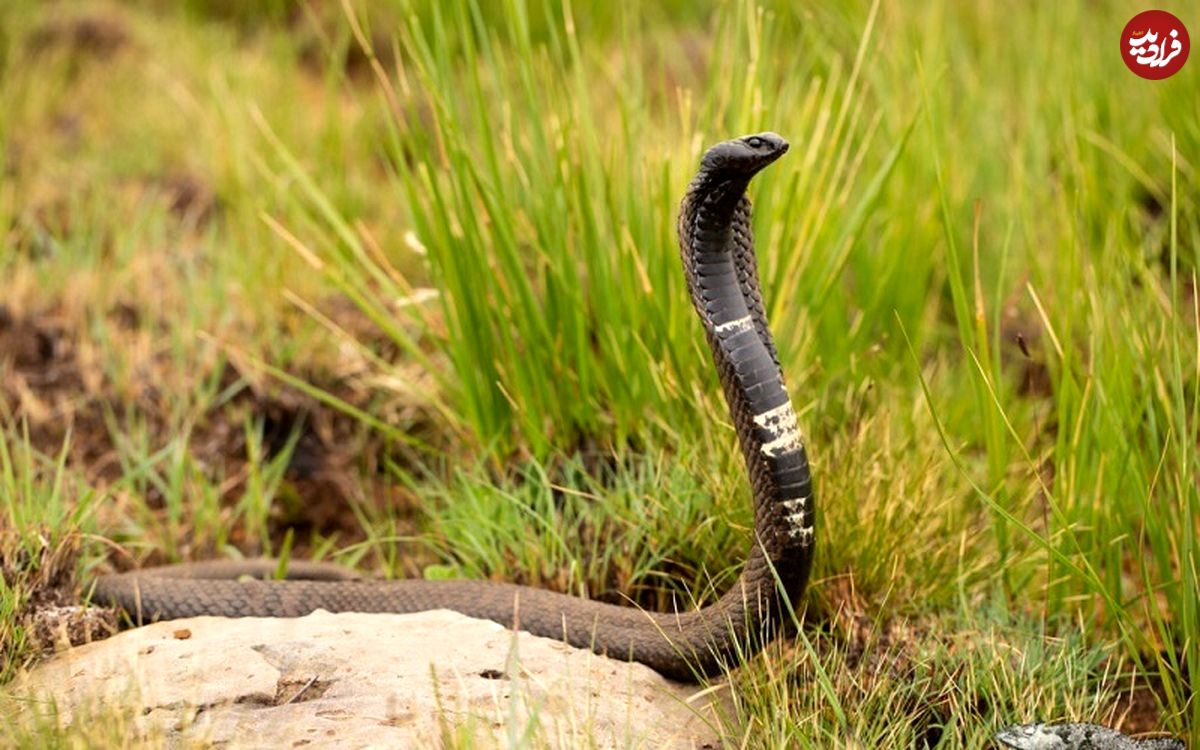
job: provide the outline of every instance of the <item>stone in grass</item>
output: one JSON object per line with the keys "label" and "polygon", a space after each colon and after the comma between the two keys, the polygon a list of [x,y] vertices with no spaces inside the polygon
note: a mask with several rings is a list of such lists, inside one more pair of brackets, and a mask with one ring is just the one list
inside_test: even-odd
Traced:
{"label": "stone in grass", "polygon": [[1037,724],[1009,726],[996,734],[995,738],[1002,746],[1019,750],[1186,750],[1183,742],[1174,738],[1134,739],[1107,727],[1087,723]]}
{"label": "stone in grass", "polygon": [[441,610],[406,615],[317,612],[297,619],[201,617],[153,624],[58,654],[13,684],[14,693],[40,698],[26,703],[25,712],[53,704],[60,724],[123,706],[136,734],[165,738],[169,744],[198,742],[229,746],[420,747],[467,742],[468,746],[493,747],[531,736],[532,746],[595,747],[700,748],[719,744],[714,728],[730,715],[697,687],[671,682],[645,666],[604,658],[550,639],[514,632],[492,623]]}

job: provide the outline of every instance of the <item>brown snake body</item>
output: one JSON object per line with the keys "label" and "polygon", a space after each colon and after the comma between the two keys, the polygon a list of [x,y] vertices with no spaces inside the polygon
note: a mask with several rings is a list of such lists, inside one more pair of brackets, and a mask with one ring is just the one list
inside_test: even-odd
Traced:
{"label": "brown snake body", "polygon": [[677,228],[688,290],[705,330],[747,468],[753,495],[755,523],[754,543],[739,579],[717,602],[698,610],[654,613],[511,584],[473,581],[363,580],[336,565],[291,563],[285,580],[243,580],[272,576],[278,563],[271,561],[192,563],[98,577],[92,599],[122,608],[138,621],[206,615],[296,617],[316,610],[395,613],[450,609],[619,658],[640,661],[669,676],[689,680],[738,664],[777,634],[808,580],[814,540],[814,509],[808,464],[764,312],[750,227],[750,205],[744,193],[752,176],[786,152],[788,143],[771,132],[718,143],[706,152],[682,202]]}

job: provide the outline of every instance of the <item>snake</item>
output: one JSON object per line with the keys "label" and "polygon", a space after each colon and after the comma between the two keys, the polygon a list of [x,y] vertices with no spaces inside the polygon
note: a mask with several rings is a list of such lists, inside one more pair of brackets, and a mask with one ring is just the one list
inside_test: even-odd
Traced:
{"label": "snake", "polygon": [[703,607],[675,607],[673,612],[654,612],[506,582],[465,580],[364,579],[348,569],[325,562],[293,562],[285,566],[269,559],[193,562],[97,576],[91,601],[121,609],[133,623],[207,615],[234,617],[299,617],[320,609],[332,612],[403,613],[447,609],[620,659],[641,662],[667,677],[692,682],[738,667],[790,625],[809,577],[815,541],[815,504],[808,460],[765,311],[757,266],[747,189],[753,177],[788,151],[788,142],[776,133],[764,132],[719,142],[706,150],[680,204],[677,231],[686,285],[712,355],[746,469],[752,496],[754,520],[753,539],[738,579],[715,601]]}

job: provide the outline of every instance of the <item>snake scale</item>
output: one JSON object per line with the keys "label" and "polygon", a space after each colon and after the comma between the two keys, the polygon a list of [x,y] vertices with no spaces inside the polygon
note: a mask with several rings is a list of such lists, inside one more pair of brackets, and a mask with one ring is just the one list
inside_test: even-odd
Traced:
{"label": "snake scale", "polygon": [[678,221],[679,242],[689,294],[704,328],[748,472],[754,504],[754,540],[739,579],[717,602],[700,609],[655,613],[512,584],[485,581],[365,580],[338,566],[316,563],[292,563],[284,580],[269,580],[278,564],[269,560],[190,563],[98,577],[92,600],[122,608],[137,622],[203,615],[297,617],[315,610],[404,613],[445,608],[619,658],[641,662],[668,676],[689,681],[734,666],[774,637],[789,618],[789,608],[803,591],[809,574],[814,542],[814,505],[809,467],[764,310],[758,278],[746,190],[753,176],[788,151],[787,141],[770,132],[720,142],[706,151],[682,201]]}

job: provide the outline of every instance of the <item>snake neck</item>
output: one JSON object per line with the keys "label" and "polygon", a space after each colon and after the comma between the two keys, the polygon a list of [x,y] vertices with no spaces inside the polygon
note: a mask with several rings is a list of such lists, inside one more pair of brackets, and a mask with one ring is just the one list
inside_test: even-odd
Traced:
{"label": "snake neck", "polygon": [[[740,203],[748,205],[745,195],[750,179],[741,175],[727,176],[701,170],[691,182],[686,193],[680,217],[680,229],[681,247],[685,241],[695,249],[718,252],[727,248],[737,222],[736,217]],[[684,248],[685,262],[688,249]],[[687,226],[683,225],[686,216]]]}
{"label": "snake neck", "polygon": [[[750,177],[717,175],[701,171],[690,185],[682,205],[679,220],[680,248],[692,301],[702,321],[748,471],[755,511],[755,544],[741,579],[774,585],[776,574],[788,598],[794,600],[804,589],[811,564],[814,535],[814,510],[808,461],[775,352],[775,347],[764,313],[755,263],[750,221],[750,205],[745,193]],[[727,596],[739,596],[738,587]],[[767,602],[781,603],[760,594]]]}

